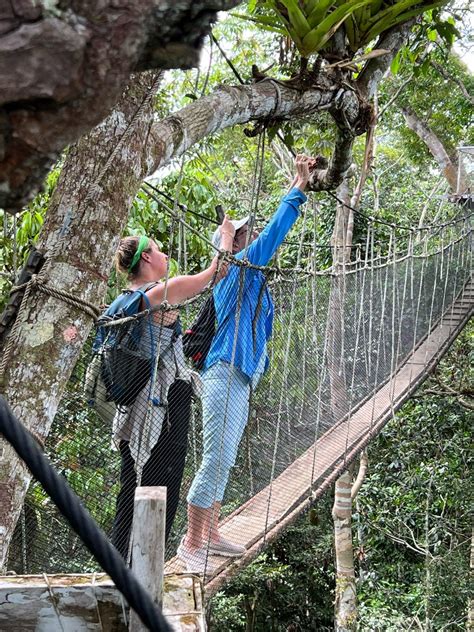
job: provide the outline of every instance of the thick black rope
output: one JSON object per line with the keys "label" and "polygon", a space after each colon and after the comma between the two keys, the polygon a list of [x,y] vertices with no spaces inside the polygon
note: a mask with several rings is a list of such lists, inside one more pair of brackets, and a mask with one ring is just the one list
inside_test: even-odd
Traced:
{"label": "thick black rope", "polygon": [[13,414],[3,396],[0,396],[0,432],[13,447],[21,459],[25,462],[32,474],[41,484],[71,526],[103,569],[110,577],[117,588],[123,595],[130,606],[137,614],[145,626],[153,632],[171,632],[171,629],[159,609],[114,548],[61,476],[55,471],[28,432]]}

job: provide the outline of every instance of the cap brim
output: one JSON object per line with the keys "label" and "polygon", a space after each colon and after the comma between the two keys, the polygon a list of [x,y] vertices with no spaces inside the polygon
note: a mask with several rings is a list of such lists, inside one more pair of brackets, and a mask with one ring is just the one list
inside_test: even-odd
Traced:
{"label": "cap brim", "polygon": [[250,216],[247,216],[243,218],[238,220],[232,220],[232,223],[235,228],[236,232],[238,230],[249,222],[250,218]]}

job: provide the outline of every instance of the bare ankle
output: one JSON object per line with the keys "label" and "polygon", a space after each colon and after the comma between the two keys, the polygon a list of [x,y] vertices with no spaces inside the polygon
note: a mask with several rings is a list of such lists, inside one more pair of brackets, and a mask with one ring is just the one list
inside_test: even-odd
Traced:
{"label": "bare ankle", "polygon": [[201,548],[202,544],[203,543],[195,538],[191,538],[188,536],[186,536],[183,542],[185,548],[192,551]]}

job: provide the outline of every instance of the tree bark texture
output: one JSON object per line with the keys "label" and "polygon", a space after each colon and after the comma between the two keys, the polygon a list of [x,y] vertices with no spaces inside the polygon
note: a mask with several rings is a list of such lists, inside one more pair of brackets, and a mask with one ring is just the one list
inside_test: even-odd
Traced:
{"label": "tree bark texture", "polygon": [[332,513],[333,517],[335,538],[336,564],[335,624],[335,631],[340,632],[348,632],[356,629],[357,615],[357,604],[351,522],[352,518],[351,479],[350,471],[346,471],[335,483],[335,499]]}
{"label": "tree bark texture", "polygon": [[[335,630],[342,632],[355,629],[356,617],[356,593],[353,557],[351,522],[352,516],[351,489],[351,474],[346,470],[335,483],[335,495],[333,511],[335,560],[336,564]],[[350,412],[350,397],[345,379],[344,354],[344,332],[345,275],[338,275],[331,278],[328,317],[328,369],[330,384],[330,394],[332,421],[336,422]],[[345,262],[350,261],[350,250],[346,245],[349,208],[338,202],[332,238],[333,254],[333,268],[335,272],[342,272]],[[338,189],[338,197],[346,204],[350,201],[349,178],[345,177]]]}
{"label": "tree bark texture", "polygon": [[368,464],[367,452],[361,453],[359,470],[355,482],[351,483],[352,476],[350,468],[337,481],[335,485],[335,496],[332,514],[334,524],[336,571],[335,620],[335,631],[340,632],[349,632],[357,629],[357,594],[352,536],[352,502],[356,497],[361,487],[367,472]]}
{"label": "tree bark texture", "polygon": [[377,87],[384,75],[389,69],[392,61],[396,54],[405,43],[415,20],[413,19],[401,25],[392,28],[381,35],[374,48],[387,50],[389,53],[382,56],[370,59],[361,72],[357,81],[357,86],[361,93],[368,99],[372,99],[377,91]]}
{"label": "tree bark texture", "polygon": [[5,0],[0,9],[0,206],[11,212],[18,210],[38,191],[49,168],[65,147],[104,119],[120,96],[133,72],[147,69],[188,68],[197,64],[202,43],[218,11],[238,5],[238,0],[69,0],[51,2],[32,0]]}
{"label": "tree bark texture", "polygon": [[[150,99],[157,89],[157,78],[141,72],[131,83],[124,96],[107,120],[70,150],[36,247],[48,257],[43,269],[45,283],[60,290],[66,290],[98,305],[105,293],[110,264],[135,194],[147,170],[142,154],[153,120],[153,110]],[[20,322],[15,343],[15,352],[9,359],[5,377],[5,395],[17,417],[40,439],[46,438],[66,383],[92,325],[91,317],[78,308],[33,289]],[[29,473],[8,444],[0,440],[0,567],[4,565],[8,547],[30,479]],[[103,170],[120,139],[124,140],[109,167],[118,177],[112,177]]]}
{"label": "tree bark texture", "polygon": [[[426,145],[442,171],[453,193],[456,193],[458,188],[457,173],[457,165],[452,161],[442,143],[434,132],[430,128],[411,108],[405,107],[402,110],[407,126],[414,132],[415,132],[422,142]],[[460,191],[464,191],[464,184],[460,183]]]}

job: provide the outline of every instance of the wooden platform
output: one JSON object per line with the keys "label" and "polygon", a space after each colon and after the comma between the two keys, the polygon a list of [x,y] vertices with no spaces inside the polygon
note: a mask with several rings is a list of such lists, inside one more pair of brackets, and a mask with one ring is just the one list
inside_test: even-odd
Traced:
{"label": "wooden platform", "polygon": [[[474,305],[474,283],[470,282],[429,334],[418,345],[414,352],[398,368],[396,373],[346,419],[330,429],[268,486],[253,497],[222,521],[220,530],[223,536],[248,547],[246,555],[233,562],[230,558],[208,556],[214,571],[207,576],[204,583],[206,596],[213,594],[235,573],[259,553],[264,545],[274,538],[333,483],[348,464],[382,428],[433,369],[472,314]],[[165,567],[167,572],[178,573],[184,569],[179,558],[172,558]],[[346,461],[342,457],[345,453]]]}
{"label": "wooden platform", "polygon": [[[122,596],[108,576],[99,573],[79,575],[10,576],[0,577],[0,632],[127,632],[128,607]],[[169,576],[165,578],[163,598],[163,613],[174,632],[205,632],[205,624],[201,586],[198,578],[184,574],[177,577]]]}

